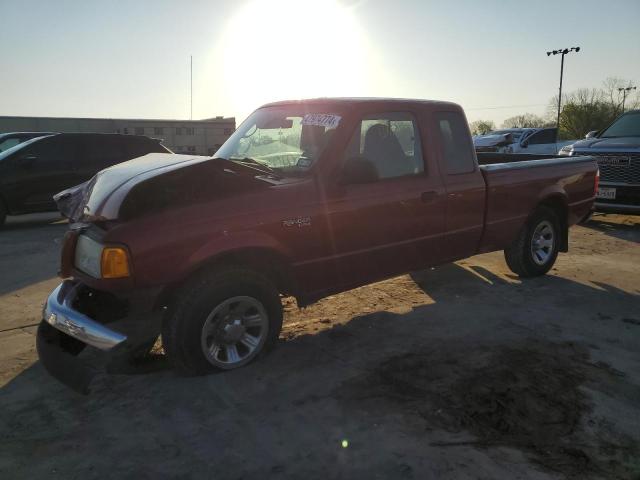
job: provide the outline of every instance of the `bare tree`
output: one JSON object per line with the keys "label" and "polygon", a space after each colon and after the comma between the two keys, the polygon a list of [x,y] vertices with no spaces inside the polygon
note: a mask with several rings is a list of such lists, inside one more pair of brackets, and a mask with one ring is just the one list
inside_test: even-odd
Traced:
{"label": "bare tree", "polygon": [[489,120],[477,120],[469,124],[472,135],[483,135],[488,133],[496,129],[494,122]]}
{"label": "bare tree", "polygon": [[[617,78],[608,78],[603,83],[602,88],[580,89],[570,92],[563,96],[563,103],[560,118],[560,137],[573,139],[582,137],[591,130],[599,130],[605,127],[617,117],[622,111],[622,95],[618,89],[630,86],[631,82]],[[626,109],[638,108],[640,104],[638,92],[627,96]],[[549,101],[549,114],[555,114],[557,106],[557,95]]]}
{"label": "bare tree", "polygon": [[502,127],[505,128],[539,128],[544,127],[549,125],[549,121],[541,117],[534,114],[528,113],[518,115],[508,118],[503,122]]}

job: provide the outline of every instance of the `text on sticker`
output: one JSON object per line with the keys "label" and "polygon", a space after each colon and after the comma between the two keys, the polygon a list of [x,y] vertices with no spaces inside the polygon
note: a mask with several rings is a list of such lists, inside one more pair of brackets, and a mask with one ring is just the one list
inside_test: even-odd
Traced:
{"label": "text on sticker", "polygon": [[319,114],[306,114],[303,118],[301,124],[304,125],[322,126],[328,129],[333,129],[337,127],[341,119],[341,116],[330,114]]}

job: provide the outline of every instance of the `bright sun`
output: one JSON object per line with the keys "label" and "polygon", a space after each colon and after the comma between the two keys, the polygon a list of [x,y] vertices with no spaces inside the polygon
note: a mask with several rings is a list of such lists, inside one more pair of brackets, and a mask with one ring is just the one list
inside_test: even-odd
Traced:
{"label": "bright sun", "polygon": [[333,0],[256,0],[244,5],[229,22],[221,38],[216,59],[216,75],[224,89],[224,96],[234,111],[245,115],[260,105],[272,101],[287,99],[347,95],[361,95],[366,86],[367,48],[352,11]]}

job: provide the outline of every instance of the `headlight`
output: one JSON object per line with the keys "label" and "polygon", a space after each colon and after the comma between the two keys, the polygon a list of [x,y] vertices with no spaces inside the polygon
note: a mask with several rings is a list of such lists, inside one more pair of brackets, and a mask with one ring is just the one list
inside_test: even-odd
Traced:
{"label": "headlight", "polygon": [[573,147],[572,145],[568,145],[563,147],[562,147],[559,152],[559,155],[567,156],[571,156],[573,153]]}
{"label": "headlight", "polygon": [[95,278],[122,278],[130,276],[129,260],[127,252],[124,248],[116,246],[106,246],[85,235],[79,235],[76,245],[74,264],[80,270]]}

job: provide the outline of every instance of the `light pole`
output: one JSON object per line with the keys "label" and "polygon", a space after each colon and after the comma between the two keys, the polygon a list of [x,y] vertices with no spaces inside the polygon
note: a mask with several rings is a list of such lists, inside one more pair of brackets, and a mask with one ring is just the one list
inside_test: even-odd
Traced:
{"label": "light pole", "polygon": [[628,92],[637,88],[634,85],[633,87],[629,86],[630,87],[624,87],[618,88],[619,93],[620,92],[622,91],[623,93],[622,112],[623,114],[625,110],[625,103],[627,91]]}
{"label": "light pole", "polygon": [[547,56],[561,54],[561,64],[560,81],[558,101],[557,122],[558,133],[559,131],[559,124],[560,120],[561,104],[562,86],[563,76],[564,56],[572,51],[579,52],[581,47],[573,47],[571,48],[567,48],[549,51],[546,52]]}

